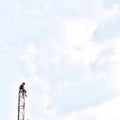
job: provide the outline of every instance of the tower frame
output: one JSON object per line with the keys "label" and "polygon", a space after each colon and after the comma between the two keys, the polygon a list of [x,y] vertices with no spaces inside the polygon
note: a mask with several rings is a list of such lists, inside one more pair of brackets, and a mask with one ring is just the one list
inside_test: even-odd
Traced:
{"label": "tower frame", "polygon": [[18,120],[25,120],[25,92],[19,90],[18,95]]}

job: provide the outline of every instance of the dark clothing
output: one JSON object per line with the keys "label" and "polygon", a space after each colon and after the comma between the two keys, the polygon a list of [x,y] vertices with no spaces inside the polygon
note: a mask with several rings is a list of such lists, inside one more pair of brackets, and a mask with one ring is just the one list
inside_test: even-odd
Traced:
{"label": "dark clothing", "polygon": [[24,87],[24,85],[26,84],[22,83],[19,88],[19,91],[23,92],[24,95],[24,92],[26,97],[27,95],[26,94],[27,92]]}
{"label": "dark clothing", "polygon": [[22,89],[22,91],[26,89],[24,89],[24,84],[21,84],[19,88],[20,92]]}

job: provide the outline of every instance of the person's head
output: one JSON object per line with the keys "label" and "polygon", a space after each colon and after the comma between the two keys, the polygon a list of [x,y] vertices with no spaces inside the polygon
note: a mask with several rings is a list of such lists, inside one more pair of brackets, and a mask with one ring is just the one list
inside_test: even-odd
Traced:
{"label": "person's head", "polygon": [[25,82],[23,82],[23,85],[25,85]]}

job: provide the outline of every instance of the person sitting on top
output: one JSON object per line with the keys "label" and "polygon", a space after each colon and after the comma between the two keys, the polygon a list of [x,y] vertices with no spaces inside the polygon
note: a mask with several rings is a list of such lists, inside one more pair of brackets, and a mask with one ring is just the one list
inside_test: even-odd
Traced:
{"label": "person sitting on top", "polygon": [[24,81],[20,86],[19,89],[19,91],[23,92],[24,93],[25,93],[26,98],[27,96],[26,94],[27,92],[24,87],[25,83]]}

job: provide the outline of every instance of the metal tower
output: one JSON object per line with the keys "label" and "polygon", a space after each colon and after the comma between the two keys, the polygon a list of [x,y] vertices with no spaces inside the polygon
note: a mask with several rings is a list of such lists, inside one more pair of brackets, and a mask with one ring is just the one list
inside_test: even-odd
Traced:
{"label": "metal tower", "polygon": [[24,88],[24,84],[23,87],[21,83],[22,88],[23,89],[19,88],[18,97],[18,120],[25,120],[25,104],[26,90]]}

